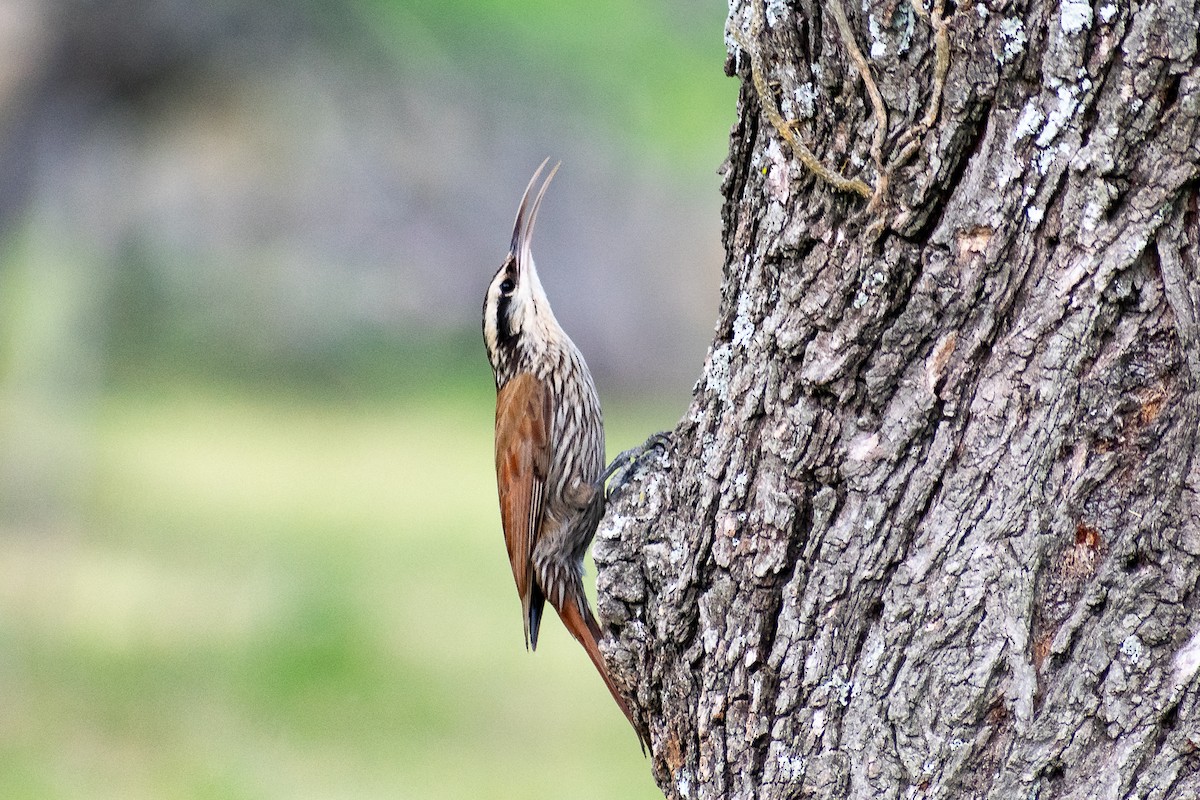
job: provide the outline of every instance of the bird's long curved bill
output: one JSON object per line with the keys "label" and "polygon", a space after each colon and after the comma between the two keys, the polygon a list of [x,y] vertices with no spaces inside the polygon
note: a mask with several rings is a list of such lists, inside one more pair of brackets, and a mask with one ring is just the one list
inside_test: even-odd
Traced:
{"label": "bird's long curved bill", "polygon": [[539,166],[531,178],[523,195],[515,220],[510,251],[522,266],[530,262],[532,237],[538,211],[543,197],[561,162],[556,163],[542,183],[530,206],[529,201],[530,195],[549,159],[548,157]]}

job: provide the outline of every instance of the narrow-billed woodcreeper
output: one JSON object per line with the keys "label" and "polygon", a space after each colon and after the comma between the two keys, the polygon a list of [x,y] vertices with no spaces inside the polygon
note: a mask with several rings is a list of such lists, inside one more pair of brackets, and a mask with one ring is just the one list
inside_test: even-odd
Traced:
{"label": "narrow-billed woodcreeper", "polygon": [[582,355],[556,319],[541,285],[531,253],[531,241],[538,210],[557,165],[550,171],[530,205],[530,195],[545,166],[544,160],[529,182],[518,209],[509,252],[488,287],[483,306],[483,333],[497,388],[495,458],[502,525],[508,553],[523,612],[526,646],[535,649],[545,601],[549,600],[567,629],[583,646],[622,711],[642,737],[630,709],[610,677],[597,643],[602,634],[585,596],[582,580],[584,555],[595,533],[604,509],[604,426],[596,388]]}

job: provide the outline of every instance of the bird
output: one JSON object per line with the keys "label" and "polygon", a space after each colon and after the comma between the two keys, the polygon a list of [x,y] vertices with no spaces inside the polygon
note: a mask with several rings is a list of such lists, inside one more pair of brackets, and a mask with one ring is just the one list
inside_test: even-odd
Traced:
{"label": "bird", "polygon": [[596,532],[606,502],[605,482],[613,471],[646,447],[625,451],[606,471],[604,425],[597,389],[582,354],[557,321],[538,276],[531,250],[534,227],[541,202],[561,162],[551,169],[530,203],[531,194],[548,161],[547,157],[531,177],[518,208],[509,251],[487,287],[483,305],[483,335],[496,386],[495,461],[502,526],[511,568],[521,603],[527,649],[536,650],[545,603],[549,601],[570,634],[582,645],[615,701],[637,733],[644,751],[646,740],[630,706],[614,682],[598,647],[603,634],[586,598],[582,580],[584,555]]}

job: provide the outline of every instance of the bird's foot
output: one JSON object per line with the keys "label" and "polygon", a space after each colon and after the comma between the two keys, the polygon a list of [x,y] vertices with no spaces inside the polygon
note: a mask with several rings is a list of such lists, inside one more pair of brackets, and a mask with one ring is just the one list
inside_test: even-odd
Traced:
{"label": "bird's foot", "polygon": [[[649,437],[642,445],[623,451],[608,466],[598,482],[598,489],[607,500],[617,492],[627,480],[633,469],[648,452],[655,450],[664,450],[670,445],[670,435],[665,432],[659,432]],[[606,481],[610,485],[605,489]]]}

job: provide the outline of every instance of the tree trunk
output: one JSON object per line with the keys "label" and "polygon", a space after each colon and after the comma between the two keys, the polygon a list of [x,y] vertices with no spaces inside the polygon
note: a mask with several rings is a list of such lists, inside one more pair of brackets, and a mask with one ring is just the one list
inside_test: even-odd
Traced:
{"label": "tree trunk", "polygon": [[728,70],[744,81],[723,184],[726,260],[719,322],[695,396],[668,453],[631,481],[610,508],[597,542],[600,615],[612,633],[607,656],[650,730],[656,779],[670,798],[1193,798],[1200,794],[1200,318],[1200,11],[1178,0],[934,3],[929,9],[901,0],[740,0],[730,4]]}

